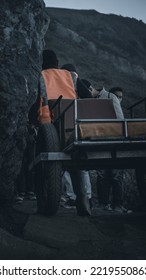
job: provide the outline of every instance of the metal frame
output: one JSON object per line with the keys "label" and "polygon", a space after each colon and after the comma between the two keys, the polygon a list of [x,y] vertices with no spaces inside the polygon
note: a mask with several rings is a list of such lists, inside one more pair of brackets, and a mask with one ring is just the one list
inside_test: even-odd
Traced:
{"label": "metal frame", "polygon": [[[63,168],[68,169],[72,168],[87,169],[108,168],[109,166],[113,168],[137,168],[140,164],[145,164],[146,160],[146,137],[138,137],[133,138],[129,137],[127,127],[129,122],[146,122],[146,119],[126,119],[122,120],[112,119],[78,119],[78,100],[76,99],[71,102],[71,103],[54,121],[54,125],[59,124],[59,135],[61,142],[62,148],[61,152],[47,153],[42,153],[38,156],[35,159],[31,165],[30,168],[37,164],[41,161],[62,161],[63,165]],[[114,122],[114,123],[118,122],[123,123],[123,136],[119,137],[105,138],[101,139],[101,137],[95,141],[85,140],[79,140],[78,129],[79,123],[95,123]],[[70,144],[66,145],[65,142],[65,125],[64,121],[66,112],[73,105],[74,133],[74,140]],[[56,104],[61,107],[61,99]]]}

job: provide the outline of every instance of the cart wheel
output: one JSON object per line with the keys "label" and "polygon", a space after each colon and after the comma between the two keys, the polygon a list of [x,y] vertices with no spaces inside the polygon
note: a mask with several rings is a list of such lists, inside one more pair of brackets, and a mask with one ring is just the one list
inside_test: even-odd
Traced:
{"label": "cart wheel", "polygon": [[143,207],[146,211],[146,168],[137,168],[136,171],[136,175],[137,183],[141,199],[143,204]]}
{"label": "cart wheel", "polygon": [[[38,213],[48,216],[54,215],[57,211],[59,207],[61,194],[61,172],[62,170],[61,166],[61,162],[57,161],[41,161],[40,163],[36,165],[35,174],[35,179],[37,198],[38,209]],[[42,152],[59,152],[60,150],[59,139],[55,128],[53,124],[44,124],[40,126],[38,133],[36,148],[36,154],[38,155]]]}

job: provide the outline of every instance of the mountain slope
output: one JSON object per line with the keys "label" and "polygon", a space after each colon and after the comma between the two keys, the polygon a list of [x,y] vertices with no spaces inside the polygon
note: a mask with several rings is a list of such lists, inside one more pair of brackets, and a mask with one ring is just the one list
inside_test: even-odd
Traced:
{"label": "mountain slope", "polygon": [[125,96],[123,104],[125,108],[134,102],[145,96],[146,92],[146,24],[133,18],[118,16],[110,14],[110,15],[101,14],[93,10],[75,10],[55,8],[46,8],[51,20],[50,26],[45,39],[47,47],[54,49],[59,57],[60,65],[66,63],[74,63],[81,78],[88,78],[95,86],[100,87],[105,86],[106,90],[117,85],[124,87]]}

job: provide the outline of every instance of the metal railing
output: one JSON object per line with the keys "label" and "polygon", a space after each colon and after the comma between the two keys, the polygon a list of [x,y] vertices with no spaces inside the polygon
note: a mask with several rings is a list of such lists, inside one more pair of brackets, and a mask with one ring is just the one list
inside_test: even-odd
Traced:
{"label": "metal railing", "polygon": [[126,109],[129,110],[130,110],[130,117],[133,118],[134,116],[134,111],[135,107],[139,105],[140,104],[144,103],[144,108],[146,113],[146,97],[142,99],[135,103]]}

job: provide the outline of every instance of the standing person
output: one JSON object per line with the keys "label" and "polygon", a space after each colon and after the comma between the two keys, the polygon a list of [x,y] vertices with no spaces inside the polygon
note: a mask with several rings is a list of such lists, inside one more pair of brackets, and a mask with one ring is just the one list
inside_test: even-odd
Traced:
{"label": "standing person", "polygon": [[[92,98],[92,94],[88,88],[82,81],[79,77],[75,67],[73,64],[65,64],[60,68],[68,71],[71,73],[75,73],[77,78],[76,83],[76,88],[77,94],[79,98]],[[92,188],[90,180],[89,172],[85,170],[80,170],[80,175],[81,183],[84,187],[85,185],[86,195],[87,196],[89,203],[91,209],[92,207]],[[67,178],[63,178],[66,182],[67,190],[70,195],[69,194],[70,199],[63,205],[68,207],[74,205],[75,203],[76,196],[75,195],[72,191],[73,189],[71,180],[69,179],[69,175],[70,174],[66,173],[62,176]]]}
{"label": "standing person", "polygon": [[30,124],[28,124],[27,131],[27,143],[23,159],[21,168],[20,173],[18,176],[16,184],[16,194],[15,201],[18,205],[19,204],[23,202],[25,198],[31,200],[36,200],[35,188],[34,181],[34,176],[33,171],[29,171],[29,164],[33,161],[35,154],[35,149],[36,135],[36,131],[34,127]]}
{"label": "standing person", "polygon": [[[99,178],[98,178],[101,182],[101,177],[103,178],[104,186],[104,187],[99,184],[98,191],[100,204],[104,206],[104,209],[109,211],[114,210],[122,213],[127,211],[123,205],[123,184],[124,174],[123,170],[119,169],[108,169],[101,171],[97,172]],[[120,103],[122,102],[123,94],[123,89],[120,87],[114,87],[109,90],[109,99],[112,93],[115,96],[119,102]],[[121,110],[119,110],[119,108],[120,107],[116,106],[119,116],[119,118],[123,116],[123,111],[121,115]],[[119,103],[117,102],[116,101],[116,105]]]}
{"label": "standing person", "polygon": [[[104,209],[110,211],[114,209],[115,211],[123,213],[128,211],[123,206],[123,170],[119,169],[112,169],[108,168],[110,169],[101,170],[97,170],[97,188],[99,203]],[[108,93],[105,89],[96,90],[91,84],[88,80],[84,79],[82,81],[88,88],[91,92],[93,97],[96,98],[109,98],[113,100],[113,104],[115,109],[116,115],[118,119],[123,119],[124,117],[121,106],[121,104],[123,96],[123,91],[121,87],[116,87],[112,88]]]}
{"label": "standing person", "polygon": [[[38,97],[36,102],[32,108],[30,115],[31,115],[31,119],[35,119],[34,117],[38,112],[38,117],[37,121],[42,124],[45,123],[52,123],[52,115],[49,109],[48,104],[48,100],[56,99],[62,95],[62,98],[71,99],[75,99],[77,95],[76,92],[76,86],[78,78],[75,72],[72,71],[72,73],[63,69],[58,69],[58,60],[56,54],[51,50],[44,50],[43,55],[42,73],[41,74]],[[74,191],[76,195],[76,206],[78,215],[83,216],[87,216],[91,214],[89,202],[86,196],[86,192],[85,187],[81,182],[81,178],[80,173],[77,169],[71,173],[71,177]],[[86,92],[88,97],[92,95],[86,88]]]}

